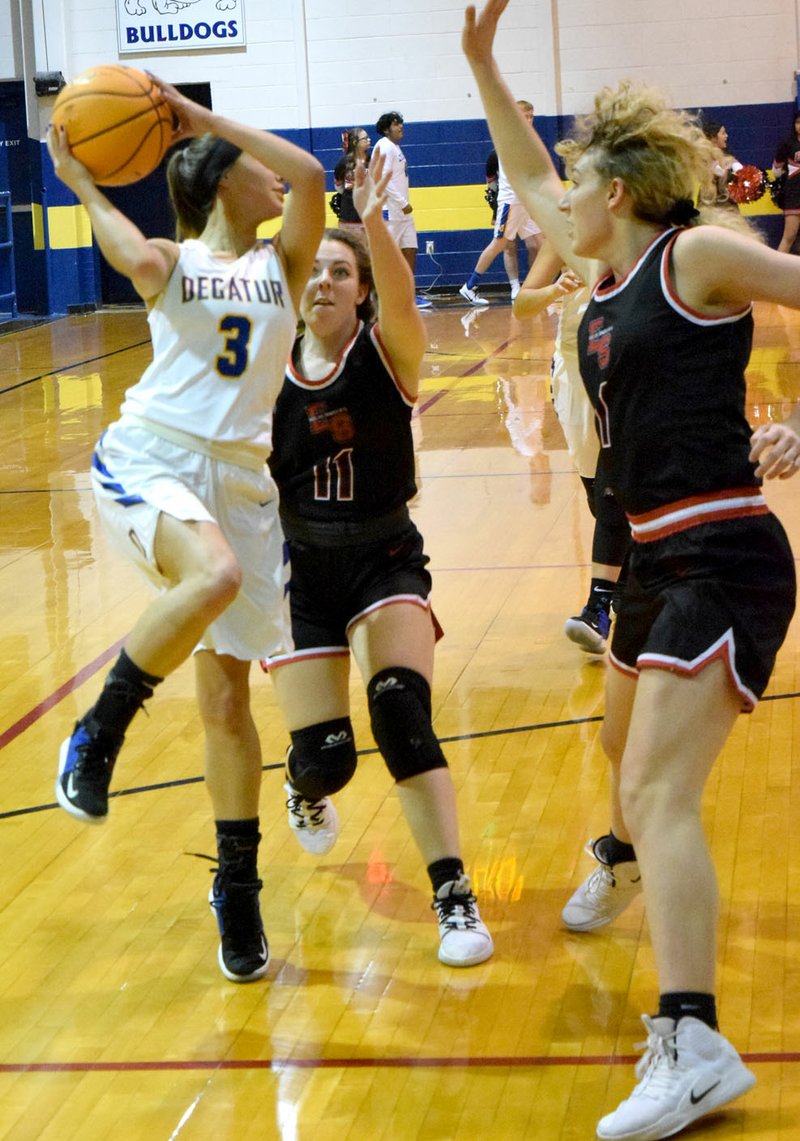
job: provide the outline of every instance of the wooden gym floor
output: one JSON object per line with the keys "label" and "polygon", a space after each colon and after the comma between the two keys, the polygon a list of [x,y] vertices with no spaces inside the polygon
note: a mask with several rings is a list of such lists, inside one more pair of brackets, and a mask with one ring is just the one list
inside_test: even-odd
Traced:
{"label": "wooden gym floor", "polygon": [[[506,302],[481,313],[441,301],[426,317],[430,338],[416,428],[421,491],[413,509],[433,561],[435,607],[447,633],[438,650],[433,712],[458,787],[465,858],[497,946],[490,963],[458,972],[440,965],[427,879],[403,822],[388,774],[375,753],[359,684],[353,683],[354,719],[362,755],[358,776],[337,799],[344,829],[332,854],[319,860],[301,852],[286,825],[280,766],[286,739],[266,677],[253,671],[254,711],[264,741],[262,903],[273,958],[266,980],[245,987],[227,983],[218,971],[216,927],[206,905],[210,865],[192,854],[214,852],[190,664],[169,679],[131,730],[119,763],[110,820],[103,828],[85,828],[53,805],[58,745],[99,689],[105,669],[150,594],[108,548],[96,518],[88,477],[91,446],[150,357],[144,314],[133,310],[62,319],[0,337],[0,587],[5,616],[0,634],[0,909],[0,1137],[20,1141],[248,1141],[477,1141],[589,1141],[598,1119],[630,1091],[640,1012],[653,1010],[656,990],[641,901],[603,932],[578,937],[561,929],[559,909],[591,866],[581,846],[607,828],[604,763],[597,741],[606,664],[582,653],[562,636],[563,620],[582,606],[589,579],[591,522],[547,395],[553,319],[516,323]],[[686,1134],[718,1141],[800,1140],[800,829],[800,783],[794,772],[800,692],[797,625],[781,652],[766,700],[740,722],[709,782],[704,811],[722,886],[719,998],[722,1026],[759,1077],[754,1092]],[[784,417],[800,392],[800,315],[760,305],[750,383],[751,421]],[[800,550],[800,480],[768,485],[768,496]]]}

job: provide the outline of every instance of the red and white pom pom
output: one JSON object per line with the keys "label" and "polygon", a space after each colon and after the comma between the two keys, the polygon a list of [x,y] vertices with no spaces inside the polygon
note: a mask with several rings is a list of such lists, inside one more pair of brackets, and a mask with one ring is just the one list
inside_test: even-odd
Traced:
{"label": "red and white pom pom", "polygon": [[764,171],[753,165],[742,165],[733,175],[727,186],[728,194],[730,200],[738,204],[754,202],[758,200],[765,194],[767,187],[767,179]]}

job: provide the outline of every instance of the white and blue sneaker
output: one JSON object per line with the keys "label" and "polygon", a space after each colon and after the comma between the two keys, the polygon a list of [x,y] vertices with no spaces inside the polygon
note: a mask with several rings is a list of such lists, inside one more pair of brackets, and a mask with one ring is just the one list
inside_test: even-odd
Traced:
{"label": "white and blue sneaker", "polygon": [[606,651],[611,624],[610,612],[611,600],[607,601],[592,599],[583,609],[580,615],[570,617],[565,624],[564,631],[567,637],[578,645],[585,653],[602,654]]}
{"label": "white and blue sneaker", "polygon": [[77,723],[71,736],[63,742],[60,749],[58,775],[55,787],[55,793],[59,805],[76,818],[86,823],[101,824],[108,818],[108,793],[114,766],[122,741],[110,747],[93,721],[87,719]]}
{"label": "white and blue sneaker", "polygon": [[644,1055],[637,1064],[635,1073],[639,1081],[632,1093],[614,1112],[602,1118],[597,1127],[597,1137],[604,1141],[659,1141],[681,1131],[699,1118],[716,1110],[752,1088],[756,1078],[746,1067],[732,1045],[720,1034],[701,1021],[690,1016],[681,1018],[677,1025],[672,1018],[641,1016],[648,1033]]}

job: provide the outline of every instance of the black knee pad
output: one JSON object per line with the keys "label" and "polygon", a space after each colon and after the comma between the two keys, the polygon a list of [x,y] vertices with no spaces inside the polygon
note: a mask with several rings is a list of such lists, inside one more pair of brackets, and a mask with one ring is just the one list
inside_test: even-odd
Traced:
{"label": "black knee pad", "polygon": [[372,731],[379,749],[393,778],[398,782],[437,768],[447,767],[447,762],[432,728],[430,686],[424,677],[416,671],[401,667],[392,667],[380,671],[369,681],[367,691]]}
{"label": "black knee pad", "polygon": [[357,767],[357,757],[352,726],[349,716],[318,723],[290,733],[292,746],[287,763],[291,785],[307,799],[318,800],[339,791],[350,781]]}

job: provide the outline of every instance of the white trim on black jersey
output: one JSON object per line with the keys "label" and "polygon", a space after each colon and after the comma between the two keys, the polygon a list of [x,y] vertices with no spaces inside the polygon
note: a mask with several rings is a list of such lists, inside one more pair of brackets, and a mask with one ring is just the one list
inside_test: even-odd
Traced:
{"label": "white trim on black jersey", "polygon": [[725,315],[711,316],[698,312],[687,305],[679,296],[674,287],[669,267],[669,259],[680,230],[670,240],[662,253],[660,269],[660,279],[663,296],[672,309],[680,316],[694,324],[703,327],[709,327],[722,324],[737,322],[752,312],[752,303],[748,303],[744,308]]}
{"label": "white trim on black jersey", "polygon": [[287,379],[301,388],[309,390],[316,390],[327,386],[339,377],[363,327],[363,322],[358,320],[350,339],[345,345],[339,357],[330,372],[318,380],[312,380],[299,373],[295,367],[291,355],[287,363],[286,374]]}
{"label": "white trim on black jersey", "polygon": [[[658,233],[648,245],[628,272],[618,281],[614,279],[611,271],[598,281],[592,289],[592,298],[599,303],[609,300],[617,296],[625,289],[627,285],[638,273],[653,248],[668,235],[674,232],[671,228]],[[606,281],[610,283],[605,286]]]}

